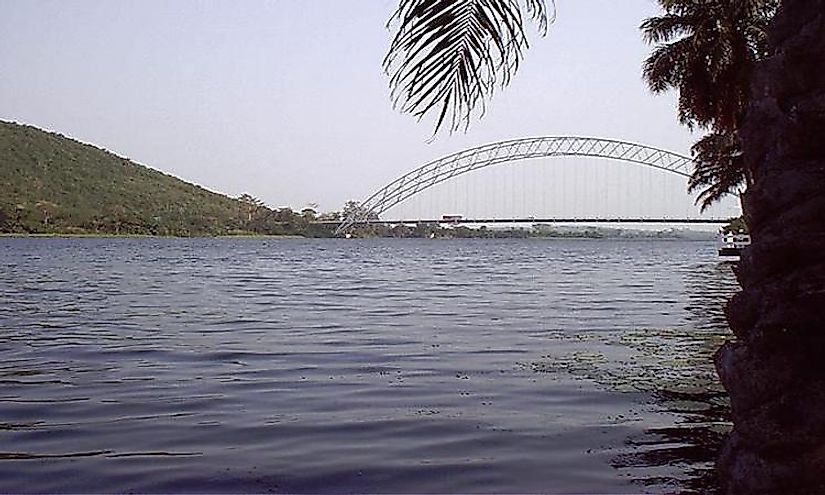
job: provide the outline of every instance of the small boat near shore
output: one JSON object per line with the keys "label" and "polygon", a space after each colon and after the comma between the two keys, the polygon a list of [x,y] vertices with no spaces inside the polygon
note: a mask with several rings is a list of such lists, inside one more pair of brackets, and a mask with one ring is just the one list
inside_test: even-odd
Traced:
{"label": "small boat near shore", "polygon": [[751,243],[751,239],[748,234],[740,233],[724,233],[722,246],[718,250],[718,255],[721,257],[739,257],[743,249]]}

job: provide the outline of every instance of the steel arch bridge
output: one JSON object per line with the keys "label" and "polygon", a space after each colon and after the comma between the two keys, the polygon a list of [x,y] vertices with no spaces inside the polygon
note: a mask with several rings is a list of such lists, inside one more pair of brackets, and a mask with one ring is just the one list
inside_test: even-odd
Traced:
{"label": "steel arch bridge", "polygon": [[336,230],[336,235],[341,234],[356,224],[364,223],[405,200],[435,185],[460,175],[497,164],[534,158],[569,156],[598,157],[640,164],[673,173],[688,178],[692,159],[686,156],[653,147],[618,140],[586,137],[539,137],[516,139],[492,143],[451,154],[428,163],[398,178],[380,189],[367,198],[356,212],[343,220]]}

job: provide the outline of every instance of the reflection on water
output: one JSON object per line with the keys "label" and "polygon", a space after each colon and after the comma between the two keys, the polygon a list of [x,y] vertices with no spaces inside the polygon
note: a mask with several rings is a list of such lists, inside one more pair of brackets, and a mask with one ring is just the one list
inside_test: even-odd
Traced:
{"label": "reflection on water", "polygon": [[[686,493],[714,493],[718,488],[714,464],[723,439],[731,428],[728,399],[717,378],[712,362],[713,353],[730,335],[724,313],[724,305],[738,287],[731,273],[731,265],[704,263],[684,272],[686,303],[685,327],[642,329],[619,334],[576,334],[575,340],[586,343],[582,349],[561,357],[530,363],[535,372],[543,372],[563,370],[611,390],[645,392],[645,414],[663,417],[664,421],[647,419],[652,425],[626,439],[627,448],[610,460],[618,471],[626,471],[633,482],[645,488]],[[616,356],[614,345],[617,341],[622,343],[624,352]]]}
{"label": "reflection on water", "polygon": [[694,345],[682,348],[683,356],[679,363],[672,363],[680,376],[677,382],[659,384],[651,389],[652,400],[658,408],[678,418],[675,424],[646,429],[643,435],[630,439],[631,445],[638,446],[638,451],[617,458],[614,465],[618,467],[664,468],[679,465],[684,471],[680,477],[662,475],[640,480],[646,484],[663,484],[684,493],[706,494],[719,491],[714,465],[721,443],[731,428],[729,404],[727,397],[719,382],[712,364],[712,356],[722,343],[731,336],[724,313],[725,303],[739,289],[732,276],[730,263],[721,263],[699,267],[686,273],[687,305],[690,336],[686,336]]}
{"label": "reflection on water", "polygon": [[[703,494],[716,492],[718,488],[713,464],[724,436],[730,429],[729,411],[724,393],[684,393],[662,390],[653,393],[653,399],[661,410],[679,417],[678,422],[672,426],[657,427],[646,429],[642,435],[630,439],[628,443],[634,448],[630,453],[619,455],[612,462],[617,469],[632,469],[637,472],[650,471],[651,475],[645,477],[636,475],[634,481],[646,486],[662,486],[680,493],[692,493]],[[672,474],[674,466],[678,466],[682,472],[677,475]]]}
{"label": "reflection on water", "polygon": [[474,492],[703,493],[714,490],[712,462],[727,426],[727,399],[717,383],[710,356],[727,335],[721,306],[737,288],[729,267],[716,262],[713,244],[690,242],[537,241],[533,240],[457,241],[62,240],[0,239],[0,384],[0,492],[40,492]]}

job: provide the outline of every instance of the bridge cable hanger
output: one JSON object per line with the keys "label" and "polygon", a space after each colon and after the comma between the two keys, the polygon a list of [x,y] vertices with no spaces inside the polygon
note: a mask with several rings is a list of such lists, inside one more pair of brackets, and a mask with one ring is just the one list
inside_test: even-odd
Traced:
{"label": "bridge cable hanger", "polygon": [[690,177],[691,158],[680,154],[644,145],[617,140],[587,137],[563,136],[523,138],[496,142],[457,152],[430,162],[403,175],[378,190],[361,203],[358,210],[343,220],[334,233],[338,236],[357,224],[368,222],[385,211],[413,196],[440,183],[463,174],[501,163],[536,158],[571,156],[598,157],[640,164],[673,173],[686,178]]}

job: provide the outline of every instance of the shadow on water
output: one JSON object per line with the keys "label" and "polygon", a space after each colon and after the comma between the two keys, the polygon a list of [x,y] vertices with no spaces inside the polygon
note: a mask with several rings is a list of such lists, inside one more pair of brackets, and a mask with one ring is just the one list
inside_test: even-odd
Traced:
{"label": "shadow on water", "polygon": [[[681,417],[680,422],[672,426],[646,429],[642,435],[627,440],[632,452],[616,456],[611,462],[616,469],[628,469],[639,473],[650,472],[645,476],[634,475],[633,481],[639,485],[663,487],[683,493],[716,493],[717,481],[713,463],[721,443],[729,428],[729,413],[726,397],[723,393],[682,393],[660,389],[652,394],[653,400],[664,411]],[[656,468],[668,468],[669,472],[673,466],[684,466],[680,476],[655,474]]]}
{"label": "shadow on water", "polygon": [[[629,451],[615,457],[611,463],[615,468],[633,470],[633,482],[643,486],[654,486],[681,493],[717,493],[718,485],[714,463],[720,447],[731,426],[728,397],[718,381],[712,361],[713,354],[730,335],[724,312],[724,305],[738,287],[730,275],[731,265],[726,262],[698,267],[686,273],[685,285],[687,293],[686,318],[688,324],[676,340],[659,342],[659,336],[653,333],[639,343],[640,350],[652,357],[677,351],[682,353],[677,359],[661,360],[662,370],[654,367],[649,371],[660,373],[663,379],[649,383],[650,404],[656,412],[675,418],[674,424],[648,428],[641,434],[627,440]],[[674,349],[656,349],[661,343]],[[673,466],[681,467],[680,473],[674,475]]]}
{"label": "shadow on water", "polygon": [[717,348],[731,336],[724,313],[725,304],[738,288],[728,263],[705,263],[683,270],[684,298],[682,325],[671,328],[643,328],[613,332],[583,332],[574,337],[582,344],[579,350],[564,356],[544,356],[545,360],[531,363],[533,371],[541,373],[565,372],[577,378],[591,382],[606,390],[627,394],[639,394],[637,406],[628,416],[613,419],[617,426],[629,423],[645,426],[629,436],[609,461],[622,477],[651,493],[715,493],[719,489],[713,464],[721,444],[731,427],[728,398],[717,377],[712,358]]}

